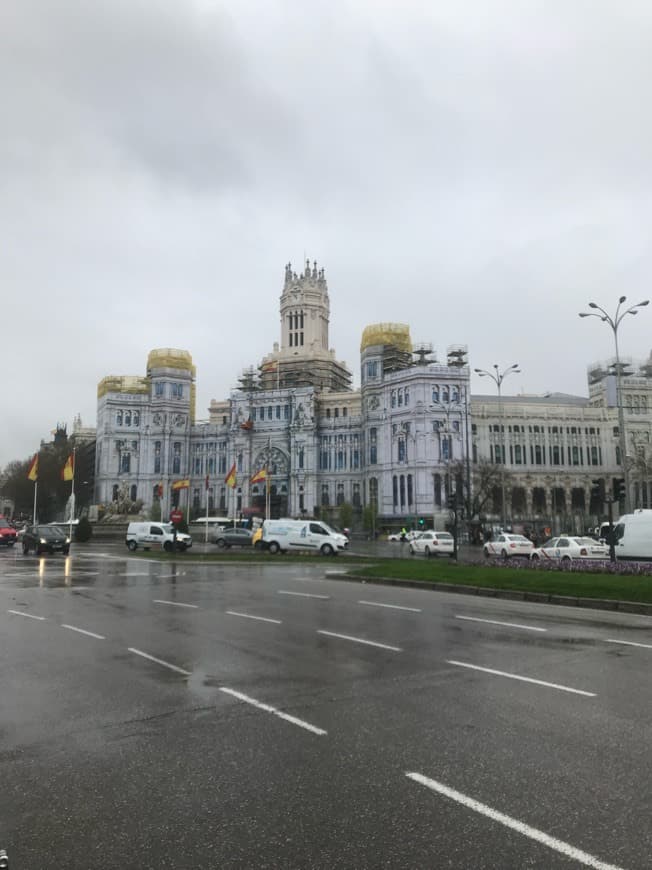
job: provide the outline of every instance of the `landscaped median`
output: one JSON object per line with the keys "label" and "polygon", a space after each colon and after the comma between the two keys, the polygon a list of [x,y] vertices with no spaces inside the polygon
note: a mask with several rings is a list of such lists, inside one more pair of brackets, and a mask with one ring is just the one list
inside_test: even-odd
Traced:
{"label": "landscaped median", "polygon": [[[651,574],[639,575],[560,570],[539,570],[528,567],[505,567],[497,565],[470,565],[444,561],[377,560],[363,567],[353,567],[344,573],[340,572],[328,576],[398,585],[431,586],[440,590],[524,600],[644,613],[652,616],[652,578]],[[631,566],[623,566],[623,570],[631,570]]]}
{"label": "landscaped median", "polygon": [[318,554],[305,552],[288,555],[272,555],[266,552],[172,553],[161,551],[140,551],[128,557],[206,564],[258,564],[279,565],[289,561],[323,566],[330,578],[375,582],[385,584],[432,588],[446,591],[532,601],[652,614],[652,572],[652,565],[641,566],[631,563],[601,564],[601,570],[594,570],[586,563],[578,564],[571,569],[554,566],[543,568],[524,563],[519,567],[504,566],[500,563],[467,564],[444,560],[414,560],[342,554],[335,559],[329,559]]}

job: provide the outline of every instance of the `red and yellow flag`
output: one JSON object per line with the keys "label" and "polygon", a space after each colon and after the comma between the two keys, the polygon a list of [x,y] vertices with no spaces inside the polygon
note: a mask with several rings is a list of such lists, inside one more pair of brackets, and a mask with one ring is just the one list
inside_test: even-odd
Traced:
{"label": "red and yellow flag", "polygon": [[188,489],[190,486],[190,479],[182,479],[172,483],[172,490],[177,491],[183,489]]}
{"label": "red and yellow flag", "polygon": [[61,479],[64,481],[72,481],[74,477],[74,454],[71,453],[68,457],[64,466],[61,472]]}
{"label": "red and yellow flag", "polygon": [[225,479],[226,485],[232,488],[236,488],[236,464],[234,463],[228,473]]}
{"label": "red and yellow flag", "polygon": [[250,482],[253,483],[261,482],[267,480],[268,475],[267,470],[265,466],[258,471],[250,478]]}
{"label": "red and yellow flag", "polygon": [[32,481],[37,481],[38,477],[38,453],[34,455],[34,456],[29,466],[27,474],[27,478]]}

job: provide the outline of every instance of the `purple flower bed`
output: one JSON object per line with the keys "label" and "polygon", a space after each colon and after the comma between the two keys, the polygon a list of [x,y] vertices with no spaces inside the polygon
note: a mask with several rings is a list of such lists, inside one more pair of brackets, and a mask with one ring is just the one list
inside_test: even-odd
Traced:
{"label": "purple flower bed", "polygon": [[609,575],[632,576],[652,576],[652,562],[619,561],[613,562],[609,560],[577,560],[570,563],[562,563],[556,560],[531,562],[527,559],[515,558],[505,561],[499,558],[487,559],[482,553],[476,557],[464,558],[464,564],[481,565],[488,567],[506,568],[504,567],[548,572],[552,571],[582,574],[588,573],[592,574],[596,573]]}

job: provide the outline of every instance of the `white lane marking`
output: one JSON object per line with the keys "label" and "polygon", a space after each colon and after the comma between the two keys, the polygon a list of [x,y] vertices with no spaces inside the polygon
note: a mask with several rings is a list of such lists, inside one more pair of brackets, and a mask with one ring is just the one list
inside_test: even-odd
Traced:
{"label": "white lane marking", "polygon": [[46,617],[38,616],[22,611],[12,610],[8,610],[7,612],[15,615],[19,615],[36,620],[45,621]]}
{"label": "white lane marking", "polygon": [[98,639],[106,639],[105,637],[99,634],[86,630],[67,624],[62,624],[61,627],[67,629]]}
{"label": "white lane marking", "polygon": [[638,642],[627,641],[614,639],[607,639],[606,642],[610,643],[627,645],[631,646],[644,648],[648,649],[652,649],[652,645]]}
{"label": "white lane marking", "polygon": [[384,603],[374,602],[363,600],[359,600],[357,603],[362,605],[373,606],[412,612],[422,612],[421,608],[415,608]]}
{"label": "white lane marking", "polygon": [[189,608],[198,609],[197,605],[171,601],[165,600],[153,599],[154,603],[173,606]]}
{"label": "white lane marking", "polygon": [[244,618],[267,622],[277,624],[282,624],[280,620],[273,619],[239,612],[230,611],[226,611],[226,614]]}
{"label": "white lane marking", "polygon": [[479,666],[454,660],[447,660],[448,664],[471,669],[516,680],[530,683],[588,697],[597,697],[596,693],[589,692],[550,682],[540,680],[498,670]]}
{"label": "white lane marking", "polygon": [[230,695],[261,710],[272,713],[278,717],[318,735],[327,735],[326,731],[315,726],[305,721],[285,713],[269,705],[256,700],[244,694],[225,687],[220,687],[220,691]]}
{"label": "white lane marking", "polygon": [[134,648],[128,648],[128,651],[168,668],[185,676],[191,676],[191,672],[185,670],[163,660],[157,658],[149,654]]}
{"label": "white lane marking", "polygon": [[397,652],[402,652],[401,648],[396,647],[360,638],[323,630],[317,630],[317,633],[328,636],[342,639],[375,647],[377,647]]}
{"label": "white lane marking", "polygon": [[294,596],[301,597],[318,599],[325,600],[330,600],[330,596],[326,595],[314,594],[283,590],[277,590],[277,594]]}
{"label": "white lane marking", "polygon": [[539,632],[548,632],[546,628],[537,627],[514,623],[467,616],[461,615],[456,615],[455,618],[457,619],[478,622],[491,624]]}
{"label": "white lane marking", "polygon": [[150,573],[150,572],[123,572],[116,575],[122,577],[142,577],[157,576]]}
{"label": "white lane marking", "polygon": [[498,811],[441,783],[417,773],[406,773],[407,777],[420,784],[461,804],[466,807],[479,813],[570,858],[596,870],[622,870],[622,868],[601,861],[597,858],[569,844]]}

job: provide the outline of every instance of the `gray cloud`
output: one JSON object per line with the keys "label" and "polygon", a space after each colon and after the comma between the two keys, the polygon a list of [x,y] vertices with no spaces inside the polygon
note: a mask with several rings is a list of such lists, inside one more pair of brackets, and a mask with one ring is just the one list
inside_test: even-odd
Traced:
{"label": "gray cloud", "polygon": [[[604,326],[576,318],[590,298],[611,306],[622,292],[636,300],[650,296],[651,150],[652,15],[646,2],[572,2],[559,5],[511,0],[456,3],[332,2],[104,2],[5,2],[0,38],[0,83],[4,113],[0,152],[0,212],[4,358],[21,387],[9,399],[0,463],[31,453],[57,420],[94,419],[96,383],[106,373],[142,373],[150,347],[187,347],[197,362],[199,407],[227,394],[243,367],[258,360],[278,337],[278,303],[284,262],[308,255],[325,265],[331,292],[331,342],[356,372],[361,329],[374,320],[410,322],[414,340],[432,340],[442,354],[450,343],[468,343],[474,366],[518,360],[524,370],[514,390],[586,392],[586,365],[612,354],[612,339]],[[622,326],[623,354],[649,355],[648,312]]]}

